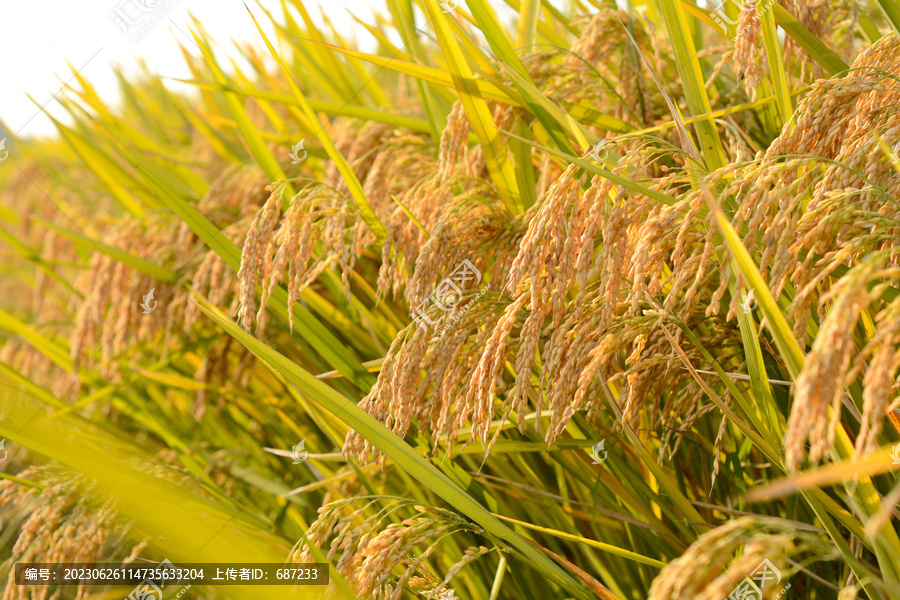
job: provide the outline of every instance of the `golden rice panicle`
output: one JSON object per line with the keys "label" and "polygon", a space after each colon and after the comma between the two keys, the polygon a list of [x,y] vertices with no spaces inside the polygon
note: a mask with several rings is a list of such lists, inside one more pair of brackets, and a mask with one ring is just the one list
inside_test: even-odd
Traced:
{"label": "golden rice panicle", "polygon": [[[627,196],[622,190],[613,200],[609,200],[610,187],[598,178],[579,203],[574,213],[578,223],[569,226],[561,251],[560,266],[550,265],[549,273],[543,276],[554,286],[555,297],[564,298],[573,278],[568,264],[570,251],[576,257],[573,264],[578,290],[577,298],[560,312],[553,311],[550,340],[544,349],[539,402],[547,389],[547,404],[551,414],[547,442],[556,439],[585,399],[595,376],[618,351],[628,349],[632,357],[627,363],[634,370],[629,379],[635,394],[640,394],[644,382],[649,382],[640,358],[646,338],[617,335],[611,337],[605,335],[610,329],[635,318],[640,320],[646,280],[652,294],[658,291],[656,280],[662,281],[661,270],[672,251],[668,241],[676,237],[682,216],[689,203],[660,210],[658,203],[638,195]],[[637,170],[647,170],[649,155],[635,151],[615,169],[625,169],[629,159]],[[595,235],[603,241],[599,256],[591,263]],[[587,407],[588,414],[597,415],[593,402],[601,403],[600,397],[592,397]],[[630,291],[623,283],[630,279],[633,283]],[[653,339],[653,348],[663,340]],[[600,279],[596,286],[591,282]]]}
{"label": "golden rice panicle", "polygon": [[[494,365],[487,372],[484,366],[479,366],[481,373],[468,393],[467,401],[474,397],[483,405],[489,405],[497,372],[502,361],[506,346],[497,342],[508,337],[510,328],[527,300],[529,313],[520,333],[518,343],[519,349],[516,362],[526,380],[536,356],[537,342],[542,333],[544,318],[553,311],[555,320],[562,320],[562,299],[568,288],[562,283],[573,269],[572,260],[561,266],[558,260],[563,250],[564,231],[568,228],[567,221],[579,193],[579,187],[585,175],[575,176],[579,169],[572,164],[551,187],[545,198],[529,210],[530,219],[526,233],[519,243],[518,251],[504,283],[504,292],[515,300],[507,308],[496,341],[484,350],[480,365]],[[520,406],[527,391],[519,389],[516,402]],[[567,273],[557,273],[561,267]]]}
{"label": "golden rice panicle", "polygon": [[501,368],[503,367],[505,354],[511,331],[516,322],[518,314],[527,297],[523,294],[517,301],[512,303],[497,324],[485,345],[480,359],[471,376],[471,381],[463,401],[464,407],[471,408],[472,436],[486,444],[493,415],[493,399]]}
{"label": "golden rice panicle", "polygon": [[[517,224],[497,196],[484,186],[478,186],[455,197],[432,231],[430,236],[421,247],[415,262],[415,269],[408,282],[405,293],[408,306],[414,310],[432,293],[442,277],[448,276],[465,260],[471,261],[482,274],[482,282],[489,276],[495,288],[499,288],[510,253],[514,252]],[[488,272],[491,259],[495,260],[492,267]]]}
{"label": "golden rice panicle", "polygon": [[[851,33],[855,26],[858,18],[858,3],[842,0],[826,3],[813,0],[790,0],[789,10],[809,31],[833,50],[846,56],[852,56],[854,37]],[[786,70],[793,68],[793,63],[800,62],[801,70],[801,81],[806,79],[803,74],[810,72],[816,77],[823,71],[789,35],[784,42],[784,55],[786,63]],[[840,35],[840,29],[850,29],[845,35]]]}
{"label": "golden rice panicle", "polygon": [[[694,598],[706,600],[720,600],[727,597],[730,591],[744,579],[753,573],[763,560],[769,560],[781,573],[784,582],[788,557],[801,550],[810,550],[818,554],[828,551],[800,534],[785,522],[763,517],[745,516],[728,522],[702,535],[679,557],[667,564],[654,579],[647,600],[670,600],[676,598]],[[731,558],[742,549],[742,555],[736,559]]]}
{"label": "golden rice panicle", "polygon": [[900,84],[895,80],[900,68],[895,58],[900,50],[900,37],[890,33],[857,57],[851,73],[842,78],[816,81],[795,112],[796,126],[780,135],[757,161],[734,168],[735,178],[725,191],[742,200],[734,221],[735,228],[749,227],[744,242],[749,250],[760,247],[762,255],[760,269],[777,297],[790,282],[798,291],[789,312],[795,337],[805,346],[807,326],[813,308],[819,305],[816,296],[830,285],[830,274],[840,266],[850,267],[873,252],[883,251],[884,266],[896,264],[895,250],[900,216],[896,203],[890,200],[900,195],[900,176],[878,143],[879,138],[892,148],[900,141]]}
{"label": "golden rice panicle", "polygon": [[[850,362],[856,344],[849,336],[860,312],[874,300],[864,287],[877,273],[891,281],[897,277],[886,270],[897,264],[896,241],[900,212],[890,198],[900,194],[900,177],[878,144],[880,138],[891,148],[900,141],[900,85],[894,80],[900,69],[895,57],[900,49],[900,38],[892,33],[858,56],[850,76],[817,82],[797,110],[797,125],[774,141],[759,166],[745,169],[736,184],[747,189],[736,224],[749,223],[748,247],[753,247],[755,231],[761,231],[765,248],[761,269],[768,270],[773,292],[778,296],[789,280],[798,290],[791,311],[795,336],[805,346],[807,326],[813,307],[823,324],[807,363],[798,380],[786,438],[788,463],[795,469],[803,459],[806,441],[811,442],[810,459],[815,462],[823,456],[838,422],[827,417],[828,407],[839,407],[843,385],[865,366],[861,362],[875,351],[875,345],[865,350],[852,370]],[[858,444],[861,450],[871,443],[873,431],[879,430],[887,394],[892,351],[884,348],[869,367],[863,381],[874,384],[866,396],[865,421]],[[782,155],[820,156],[832,160],[821,169],[808,169],[809,160],[801,158],[775,162]],[[833,274],[838,267],[851,267],[850,273],[834,281]],[[799,202],[808,194],[812,196],[804,211]],[[883,338],[891,348],[897,342]]]}
{"label": "golden rice panicle", "polygon": [[[438,543],[449,535],[462,531],[481,532],[451,511],[414,504],[410,501],[390,498],[372,499],[356,510],[349,510],[358,497],[325,504],[319,510],[319,516],[311,525],[306,535],[293,549],[291,559],[294,563],[312,561],[311,546],[322,548],[328,545],[327,559],[335,564],[336,568],[360,596],[382,600],[399,600],[407,586],[411,588],[431,587],[435,597],[440,598],[451,578],[474,560],[489,551],[483,547],[468,549],[458,562],[450,568],[443,581],[438,580],[429,570],[425,561],[436,549]],[[396,575],[396,569],[405,565],[402,575]],[[411,513],[410,518],[400,518],[401,513]]]}
{"label": "golden rice panicle", "polygon": [[[32,311],[36,319],[43,322],[47,322],[67,320],[71,318],[67,305],[56,291],[60,285],[42,269],[36,269],[32,298]],[[75,262],[77,255],[74,245],[55,231],[48,228],[42,237],[40,254],[45,261]],[[12,292],[4,297],[16,296],[16,294]],[[5,291],[0,287],[0,294]]]}
{"label": "golden rice panicle", "polygon": [[465,164],[467,160],[470,125],[461,101],[456,101],[453,106],[447,118],[447,123],[441,134],[438,161],[438,183],[442,184],[457,173],[459,164]]}
{"label": "golden rice panicle", "polygon": [[85,348],[95,343],[103,326],[103,310],[107,305],[112,267],[111,261],[101,253],[94,253],[91,258],[89,270],[80,277],[79,281],[88,292],[78,311],[75,322],[75,328],[71,337],[70,352],[73,362],[73,367],[77,372]]}
{"label": "golden rice panicle", "polygon": [[[562,54],[562,69],[556,68],[554,62],[539,54],[533,55],[533,62],[526,62],[537,84],[546,84],[548,96],[560,98],[573,103],[585,101],[607,114],[650,126],[662,106],[658,99],[654,106],[654,95],[649,92],[656,86],[623,27],[628,27],[644,55],[651,63],[656,72],[661,72],[661,54],[667,52],[665,36],[653,36],[642,19],[616,9],[603,6],[598,13],[575,22],[582,32],[572,45],[571,51]],[[615,87],[614,92],[608,88],[607,83]]]}
{"label": "golden rice panicle", "polygon": [[[0,481],[0,521],[21,522],[9,562],[82,563],[115,562],[119,552],[113,549],[126,545],[131,526],[122,527],[118,521],[115,498],[103,497],[95,483],[83,475],[46,466],[28,468],[20,474],[21,478],[38,482],[45,487],[39,491],[33,488],[22,489],[22,484],[9,480]],[[11,568],[3,600],[33,600],[46,598],[50,588],[14,585],[15,575]],[[79,584],[77,591],[78,597],[84,597],[90,588]]]}
{"label": "golden rice panicle", "polygon": [[[396,297],[410,280],[423,247],[427,241],[428,237],[425,232],[431,232],[436,230],[445,214],[446,208],[452,206],[456,200],[451,186],[441,184],[436,176],[428,176],[410,185],[408,189],[398,192],[396,196],[400,203],[415,216],[425,231],[418,227],[399,204],[394,203],[394,210],[387,220],[388,236],[382,251],[382,260],[379,270],[378,291],[381,296],[389,294]],[[431,159],[425,158],[418,162],[426,162]]]}
{"label": "golden rice panicle", "polygon": [[[351,240],[354,230],[353,224],[348,226],[348,216],[355,216],[345,210],[347,204],[330,189],[322,186],[312,185],[303,189],[292,198],[283,218],[274,233],[265,243],[260,273],[262,292],[259,309],[256,318],[259,323],[263,318],[270,294],[287,273],[288,306],[293,306],[304,289],[332,264],[339,262],[352,269],[352,260],[347,256],[356,255],[346,247],[353,242],[347,240],[349,229]],[[321,241],[323,247],[320,256],[314,256],[315,243]],[[293,328],[293,313],[289,311],[289,327]],[[359,224],[359,218],[351,221]]]}
{"label": "golden rice panicle", "polygon": [[[283,205],[271,198],[255,216],[243,247],[239,289],[241,322],[247,329],[255,316],[258,323],[264,318],[266,305],[273,287],[281,283],[287,269],[287,285],[290,305],[296,301],[303,289],[334,264],[340,264],[345,296],[350,297],[350,279],[357,259],[374,241],[374,236],[365,225],[340,175],[335,171],[329,179],[342,181],[334,188],[316,184],[306,186],[290,200],[289,206],[282,217],[280,210]],[[415,263],[425,236],[391,196],[399,196],[403,204],[411,210],[425,227],[432,228],[440,215],[440,207],[448,204],[436,202],[432,192],[440,187],[433,183],[435,163],[423,138],[379,123],[367,123],[358,129],[354,120],[339,119],[335,145],[345,156],[363,185],[363,190],[373,210],[388,231],[379,276],[378,294],[391,290],[396,294],[409,277],[407,265]],[[256,285],[262,285],[262,294],[258,310],[254,295]],[[320,242],[324,253],[313,258],[314,247]],[[275,188],[274,195],[285,188],[281,182]],[[293,327],[293,315],[289,313],[289,325]],[[336,169],[332,163],[327,173]]]}
{"label": "golden rice panicle", "polygon": [[[842,399],[856,345],[852,334],[860,314],[875,298],[867,288],[872,276],[872,266],[864,264],[845,275],[822,299],[822,303],[834,300],[827,317],[824,321],[794,387],[794,399],[785,434],[785,455],[787,467],[795,470],[803,460],[806,441],[810,443],[809,460],[814,463],[823,457],[825,451],[833,445],[834,433],[840,419]],[[832,416],[827,415],[830,407],[833,411]]]}
{"label": "golden rice panicle", "polygon": [[436,164],[432,145],[423,135],[412,133],[399,129],[387,129],[379,139],[377,145],[353,162],[354,169],[363,184],[363,189],[368,201],[381,221],[390,230],[390,225],[409,224],[409,219],[404,213],[403,218],[398,220],[402,210],[398,213],[399,206],[392,200],[391,195],[400,196],[425,180],[434,176]]}
{"label": "golden rice panicle", "polygon": [[[422,247],[428,238],[427,232],[434,231],[447,210],[455,204],[455,195],[463,184],[458,178],[443,184],[435,171],[440,169],[428,146],[420,138],[411,136],[407,138],[395,137],[390,144],[380,148],[378,156],[365,182],[364,190],[370,199],[381,197],[385,209],[379,215],[388,232],[382,251],[383,259],[379,269],[378,292],[380,296],[391,294],[396,297],[410,278]],[[419,225],[407,214],[407,210],[414,216]],[[448,132],[452,123],[448,123],[444,133]]]}
{"label": "golden rice panicle", "polygon": [[580,36],[572,43],[571,50],[572,54],[563,60],[563,64],[566,70],[578,68],[583,65],[582,61],[608,68],[608,64],[603,59],[613,52],[622,41],[624,34],[619,23],[627,21],[629,15],[622,11],[605,9],[576,23],[582,26]]}
{"label": "golden rice panicle", "polygon": [[492,336],[496,325],[504,314],[504,303],[498,302],[496,293],[485,293],[479,299],[480,292],[449,314],[448,330],[441,333],[431,353],[425,359],[423,366],[425,376],[412,405],[414,418],[429,424],[435,444],[434,453],[443,445],[442,438],[446,437],[447,452],[452,452],[459,435],[469,421],[475,409],[474,403],[465,400],[473,383],[473,374],[481,357],[480,353]]}
{"label": "golden rice panicle", "polygon": [[[734,59],[735,69],[745,87],[755,99],[763,77],[768,76],[768,66],[765,47],[762,41],[761,15],[768,11],[776,0],[760,0],[740,4],[741,10],[735,29],[736,33]],[[843,36],[835,35],[837,26],[852,29],[857,16],[855,3],[842,1],[825,3],[815,0],[792,0],[784,3],[790,12],[818,39],[840,54],[852,55],[853,37],[850,33]],[[793,72],[798,62],[800,68],[799,81],[805,82],[809,73],[817,77],[822,74],[822,68],[789,36],[785,36],[782,51],[786,74]]]}
{"label": "golden rice panicle", "polygon": [[[373,151],[382,145],[394,129],[390,125],[373,121],[368,121],[360,125],[358,119],[344,118],[338,118],[333,126],[336,133],[336,146],[338,150],[352,167],[360,181],[364,181],[372,163],[376,160],[378,153]],[[337,166],[333,161],[329,161],[325,171],[325,180],[334,184],[337,192],[345,197],[350,198],[349,189]]]}
{"label": "golden rice panicle", "polygon": [[[399,291],[401,278],[406,285],[405,296],[411,308],[417,307],[433,290],[440,274],[450,274],[464,259],[470,260],[484,273],[488,257],[493,259],[492,279],[502,279],[508,253],[515,250],[509,235],[514,235],[518,226],[494,188],[481,177],[484,167],[479,144],[470,150],[468,146],[469,122],[460,102],[455,103],[441,136],[436,175],[433,159],[418,160],[425,168],[418,183],[405,186],[411,191],[405,193],[399,192],[408,210],[413,213],[430,236],[426,239],[400,207],[392,207],[390,222],[390,249],[386,248],[382,254],[390,259],[392,270],[383,264],[379,276],[379,290],[383,293],[390,289],[395,294]],[[518,118],[518,114],[495,103],[494,117],[499,127],[512,127],[511,120]],[[391,260],[395,250],[403,253],[404,261]],[[415,173],[415,162],[404,169]],[[404,265],[409,273],[405,277],[399,270]]]}
{"label": "golden rice panicle", "polygon": [[[112,258],[99,250],[90,256],[90,268],[82,273],[74,283],[84,298],[77,306],[74,317],[75,326],[70,335],[70,352],[76,372],[85,359],[103,364],[102,373],[113,381],[119,377],[117,357],[122,356],[136,342],[147,342],[160,335],[170,339],[188,313],[187,301],[172,286],[154,279]],[[161,213],[151,213],[141,219],[126,220],[116,228],[111,228],[101,237],[107,244],[151,262],[174,262],[176,272],[193,271],[198,252],[204,248],[204,243],[172,228],[168,217]],[[151,289],[154,293],[150,312],[145,312],[141,305]],[[237,224],[222,231],[228,238],[240,233],[241,225]],[[231,290],[230,286],[223,289],[208,281],[210,293]],[[201,288],[208,285],[201,280]]]}
{"label": "golden rice panicle", "polygon": [[[393,345],[375,387],[361,406],[401,435],[414,418],[429,424],[433,437],[446,436],[451,449],[460,429],[470,422],[474,439],[487,442],[488,427],[496,412],[504,418],[513,410],[522,416],[532,397],[539,416],[545,408],[550,410],[549,442],[559,436],[582,402],[596,422],[600,398],[587,395],[597,372],[623,348],[630,352],[626,414],[632,419],[634,398],[646,393],[665,367],[666,340],[659,332],[649,333],[652,320],[641,316],[644,293],[659,294],[662,271],[672,252],[672,239],[683,245],[705,240],[686,231],[684,215],[697,224],[700,202],[693,196],[671,207],[660,208],[659,203],[621,190],[613,199],[613,184],[596,176],[586,192],[580,192],[585,176],[572,166],[548,187],[547,194],[524,215],[525,233],[520,236],[518,223],[501,214],[480,223],[469,218],[460,225],[456,208],[447,212],[422,248],[406,293],[410,307],[416,307],[434,288],[439,277],[460,260],[480,250],[485,233],[504,232],[509,242],[494,248],[497,260],[486,277],[503,283],[502,291],[513,300],[496,306],[483,300],[448,334],[443,336],[430,353],[426,336],[404,332]],[[676,259],[676,292],[692,283],[695,291],[684,317],[703,299],[695,290],[705,281],[704,271],[713,251],[708,240],[701,260]],[[695,389],[688,387],[669,397],[669,409],[680,408],[688,419],[697,418],[709,409],[697,402]],[[643,171],[653,170],[653,151],[632,152],[614,168],[620,173],[631,166]],[[546,338],[539,390],[532,391],[530,376],[541,338]],[[501,378],[501,367],[508,354],[515,354],[515,383],[510,387]],[[361,457],[372,448],[352,433],[344,446]],[[603,333],[633,319],[643,319],[643,324],[629,323],[626,336]],[[673,173],[654,185],[683,185],[683,175]],[[689,375],[680,371],[667,381],[689,383]],[[468,326],[472,314],[481,318],[483,327]],[[669,298],[666,302],[672,310],[684,308]],[[502,398],[498,407],[492,400]]]}
{"label": "golden rice panicle", "polygon": [[249,330],[256,310],[255,291],[256,286],[269,277],[270,273],[266,271],[266,256],[269,245],[274,235],[275,226],[281,213],[284,188],[282,184],[272,188],[269,198],[253,219],[242,248],[241,264],[238,273],[240,306],[237,315],[238,321],[245,329]]}
{"label": "golden rice panicle", "polygon": [[649,591],[648,600],[669,600],[675,598],[693,598],[715,579],[732,554],[739,548],[742,534],[753,528],[752,517],[744,517],[726,523],[700,536],[681,556],[670,562],[663,568],[654,580]]}
{"label": "golden rice panicle", "polygon": [[[508,213],[501,207],[464,196],[459,205],[445,214],[430,238],[421,248],[415,271],[406,288],[407,299],[411,309],[415,312],[439,283],[438,276],[449,274],[465,260],[473,262],[482,274],[481,285],[486,287],[488,276],[493,282],[497,276],[489,275],[479,256],[495,252],[495,268],[508,269],[510,252],[504,248],[514,246],[515,233],[509,224]],[[396,338],[381,370],[377,383],[360,405],[400,435],[405,433],[413,416],[424,410],[433,417],[432,425],[442,411],[434,404],[425,409],[422,401],[424,388],[421,379],[422,367],[428,353],[429,339],[445,324],[450,325],[461,308],[461,303],[453,311],[444,313],[432,331],[426,331],[407,329]],[[350,431],[344,447],[354,451],[362,458],[370,450],[370,445]],[[464,339],[454,335],[443,337],[438,346],[446,349],[449,340],[458,340],[462,343]],[[430,320],[438,316],[438,310],[432,306]],[[452,395],[445,386],[441,398]],[[460,326],[453,327],[455,331],[465,331]]]}
{"label": "golden rice panicle", "polygon": [[[400,359],[405,350],[405,335],[398,335],[387,352],[375,383],[370,391],[359,403],[359,407],[386,426],[390,426],[391,420],[389,409],[394,397],[393,383],[395,374],[401,363]],[[370,456],[374,459],[381,455],[375,449],[371,442],[351,428],[346,435],[342,451],[346,456],[355,456],[359,462],[364,464],[369,462]]]}
{"label": "golden rice panicle", "polygon": [[768,66],[766,62],[765,49],[761,47],[761,28],[754,3],[748,3],[740,13],[737,28],[738,34],[734,44],[733,63],[736,74],[746,88],[755,97],[760,83],[764,76],[768,76]]}
{"label": "golden rice panicle", "polygon": [[[854,371],[860,371],[870,356],[863,380],[863,407],[860,431],[856,441],[856,451],[861,454],[866,454],[878,448],[877,438],[881,431],[885,416],[898,407],[897,394],[900,390],[900,379],[895,376],[900,368],[900,298],[897,298],[877,313],[874,320],[876,333],[854,362]],[[892,269],[885,278],[887,282],[900,280],[900,269]],[[890,284],[884,284],[878,287],[883,287]]]}
{"label": "golden rice panicle", "polygon": [[[750,576],[765,560],[769,561],[783,574],[786,570],[785,557],[794,550],[790,534],[753,537],[743,545],[741,556],[730,563],[726,572],[720,575],[710,582],[703,591],[695,596],[696,600],[721,600],[727,598],[730,592],[746,578]],[[763,590],[764,597],[774,597],[778,590],[773,588],[770,581],[770,586]]]}

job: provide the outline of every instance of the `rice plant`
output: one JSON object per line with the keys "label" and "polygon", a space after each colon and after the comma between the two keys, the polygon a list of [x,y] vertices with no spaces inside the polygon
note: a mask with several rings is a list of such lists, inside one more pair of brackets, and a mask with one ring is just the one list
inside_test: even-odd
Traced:
{"label": "rice plant", "polygon": [[900,3],[799,0],[701,6],[689,0],[634,2],[505,0],[508,21],[487,1],[388,0],[389,13],[361,25],[378,40],[375,52],[362,51],[333,27],[321,27],[301,0],[285,0],[277,15],[251,5],[246,19],[273,22],[278,37],[235,49],[214,42],[197,21],[178,35],[192,74],[185,93],[159,75],[120,79],[122,103],[112,104],[77,71],[56,99],[67,114],[52,139],[11,138],[0,169],[0,377],[0,552],[3,599],[121,598],[123,587],[16,585],[15,563],[329,562],[328,587],[196,586],[186,592],[191,598],[563,599],[641,600],[755,598],[900,599],[897,468],[900,451]]}

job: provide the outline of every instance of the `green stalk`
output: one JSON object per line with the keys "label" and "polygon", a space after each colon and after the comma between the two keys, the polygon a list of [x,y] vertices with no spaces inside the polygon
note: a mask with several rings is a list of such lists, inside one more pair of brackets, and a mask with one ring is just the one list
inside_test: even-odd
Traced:
{"label": "green stalk", "polygon": [[[676,66],[681,79],[683,89],[689,110],[693,116],[711,113],[711,108],[697,54],[680,0],[660,0],[660,5],[675,55]],[[698,137],[700,154],[704,157],[707,169],[711,171],[717,170],[727,163],[726,154],[712,117],[697,122],[694,126]]]}
{"label": "green stalk", "polygon": [[[783,126],[789,122],[793,113],[793,107],[791,103],[790,92],[784,67],[784,63],[776,28],[774,13],[769,7],[757,4],[757,14],[761,22],[762,33],[770,75],[776,99],[776,103],[781,121],[780,126]],[[777,0],[765,0],[775,3]]]}
{"label": "green stalk", "polygon": [[498,567],[497,569],[495,578],[492,585],[489,600],[498,600],[507,565],[507,560],[505,555],[501,553]]}

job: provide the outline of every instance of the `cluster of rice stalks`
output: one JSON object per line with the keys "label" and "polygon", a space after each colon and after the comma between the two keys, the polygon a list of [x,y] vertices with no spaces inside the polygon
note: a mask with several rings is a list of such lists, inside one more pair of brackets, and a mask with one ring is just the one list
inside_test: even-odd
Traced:
{"label": "cluster of rice stalks", "polygon": [[[729,597],[900,598],[900,540],[894,520],[900,448],[900,167],[900,8],[895,0],[827,5],[807,0],[703,8],[684,0],[615,5],[573,0],[566,12],[534,0],[508,2],[520,15],[516,26],[506,28],[484,0],[456,7],[430,0],[388,0],[390,15],[367,27],[378,39],[378,53],[364,53],[317,26],[299,0],[274,17],[279,49],[259,31],[268,54],[242,49],[252,69],[225,68],[199,23],[183,43],[196,95],[175,94],[157,77],[122,82],[123,105],[112,108],[80,74],[60,97],[69,115],[56,140],[21,140],[0,170],[0,239],[4,245],[0,340],[0,435],[8,440],[0,490],[0,555],[7,598],[109,597],[95,588],[61,591],[13,586],[12,564],[25,561],[330,562],[332,583],[322,594],[335,598],[716,599]],[[198,597],[258,598],[258,588],[191,588]],[[265,597],[313,593],[273,587]]]}

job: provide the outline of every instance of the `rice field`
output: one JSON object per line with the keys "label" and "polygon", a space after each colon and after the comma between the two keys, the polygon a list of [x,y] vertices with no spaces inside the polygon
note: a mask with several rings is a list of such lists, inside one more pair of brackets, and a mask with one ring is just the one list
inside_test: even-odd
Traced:
{"label": "rice field", "polygon": [[[388,12],[358,26],[376,38],[377,49],[364,49],[301,0],[283,0],[280,12],[247,7],[260,39],[248,47],[214,42],[198,21],[179,39],[192,76],[176,89],[162,76],[120,77],[121,102],[112,103],[75,69],[54,102],[67,113],[52,137],[18,137],[5,122],[0,179],[0,585],[2,600],[292,598],[427,600],[581,600],[900,599],[897,468],[900,464],[900,3],[798,0],[697,5],[691,0],[543,3],[536,0],[387,0]],[[170,563],[327,564],[328,586],[207,584],[145,592],[117,585],[22,585],[15,564],[106,563],[153,566]]]}

